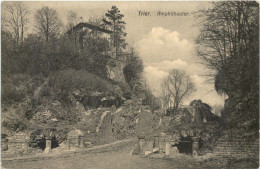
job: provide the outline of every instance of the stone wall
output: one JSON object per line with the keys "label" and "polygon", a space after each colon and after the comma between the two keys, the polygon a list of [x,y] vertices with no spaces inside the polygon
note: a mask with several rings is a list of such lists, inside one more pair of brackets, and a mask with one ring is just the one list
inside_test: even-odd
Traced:
{"label": "stone wall", "polygon": [[12,151],[16,151],[29,149],[28,148],[28,143],[30,139],[29,135],[25,133],[19,132],[14,135],[10,137],[7,137],[8,141],[8,149]]}
{"label": "stone wall", "polygon": [[179,153],[179,151],[175,144],[177,143],[173,140],[173,136],[172,135],[168,135],[165,133],[160,133],[159,135],[155,135],[152,139],[151,137],[146,138],[146,136],[139,136],[138,139],[139,139],[138,152],[137,154],[143,154],[147,155],[153,153],[164,153],[167,155],[173,155],[177,153]]}
{"label": "stone wall", "polygon": [[230,157],[235,157],[244,158],[242,157],[249,158],[259,158],[259,140],[257,140],[253,142],[247,142],[243,140],[239,139],[235,139],[237,140],[229,141],[220,141],[213,150],[213,153],[217,155],[217,156]]}
{"label": "stone wall", "polygon": [[79,146],[80,138],[80,137],[84,137],[84,136],[83,132],[77,129],[73,129],[75,130],[71,130],[68,134],[67,139],[71,140],[70,141],[70,146],[74,147],[78,147]]}

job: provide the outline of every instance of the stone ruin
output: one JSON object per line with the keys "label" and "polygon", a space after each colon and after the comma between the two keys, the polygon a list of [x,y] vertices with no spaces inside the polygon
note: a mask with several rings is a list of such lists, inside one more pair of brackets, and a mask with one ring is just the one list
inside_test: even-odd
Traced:
{"label": "stone ruin", "polygon": [[191,150],[191,154],[196,157],[199,153],[199,137],[193,136],[189,137],[192,139],[189,141],[183,141],[179,139],[179,138],[172,135],[168,135],[165,133],[159,133],[161,134],[156,134],[153,139],[146,139],[145,136],[139,136],[138,139],[138,149],[136,154],[140,154],[147,155],[154,153],[159,153],[167,155],[172,155],[177,154],[182,152],[178,146],[182,142],[188,142],[190,145]]}
{"label": "stone ruin", "polygon": [[8,151],[6,150],[15,151],[22,151],[20,150],[28,151],[28,143],[30,139],[29,134],[27,134],[23,132],[18,132],[12,136],[7,136],[1,139],[1,143],[2,151]]}
{"label": "stone ruin", "polygon": [[84,147],[84,135],[82,131],[78,129],[73,129],[75,130],[72,130],[68,133],[66,142],[67,148],[67,149],[74,148],[80,148]]}

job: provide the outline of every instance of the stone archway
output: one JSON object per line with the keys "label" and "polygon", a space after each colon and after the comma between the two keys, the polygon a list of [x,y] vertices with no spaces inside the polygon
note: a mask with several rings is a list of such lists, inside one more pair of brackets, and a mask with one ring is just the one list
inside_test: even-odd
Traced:
{"label": "stone archway", "polygon": [[179,153],[187,154],[195,156],[197,156],[199,151],[199,142],[200,138],[199,136],[200,132],[195,129],[196,130],[190,129],[184,129],[180,131],[178,135],[178,140],[175,145],[179,151]]}
{"label": "stone archway", "polygon": [[180,143],[176,144],[177,149],[178,147],[179,153],[189,154],[192,154],[192,140],[190,136],[186,136],[188,137],[182,137],[179,142]]}

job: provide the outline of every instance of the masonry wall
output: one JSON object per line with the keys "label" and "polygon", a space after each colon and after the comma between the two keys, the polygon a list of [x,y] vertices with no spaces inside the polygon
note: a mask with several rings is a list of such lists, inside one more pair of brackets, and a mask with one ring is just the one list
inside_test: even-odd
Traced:
{"label": "masonry wall", "polygon": [[12,151],[17,151],[25,149],[29,148],[28,147],[28,143],[30,138],[28,137],[30,136],[24,133],[16,133],[14,136],[10,137],[8,137],[8,149]]}
{"label": "masonry wall", "polygon": [[217,156],[230,157],[237,157],[242,158],[240,157],[251,158],[259,158],[259,140],[257,140],[253,142],[247,142],[243,140],[237,139],[236,140],[230,141],[220,141],[216,146],[213,151]]}

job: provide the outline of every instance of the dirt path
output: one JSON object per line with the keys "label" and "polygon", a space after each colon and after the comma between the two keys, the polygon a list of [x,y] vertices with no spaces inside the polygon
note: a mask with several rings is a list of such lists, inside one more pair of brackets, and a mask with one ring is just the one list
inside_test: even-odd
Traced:
{"label": "dirt path", "polygon": [[139,168],[148,169],[175,169],[198,168],[198,163],[193,159],[188,156],[184,163],[182,158],[170,159],[153,159],[146,157],[135,155],[130,155],[130,153],[137,141],[121,141],[123,142],[114,143],[94,149],[90,151],[82,151],[75,153],[65,154],[57,156],[49,156],[37,158],[30,158],[7,160],[2,160],[2,168],[11,169],[141,169]]}
{"label": "dirt path", "polygon": [[255,160],[251,161],[245,160],[233,161],[229,161],[229,163],[223,159],[212,158],[207,160],[203,160],[199,157],[195,158],[191,156],[181,154],[177,155],[172,158],[155,158],[157,155],[160,156],[160,154],[154,155],[153,158],[147,156],[135,155],[129,155],[136,145],[137,141],[136,139],[128,139],[126,140],[120,140],[110,144],[97,146],[92,148],[75,151],[71,151],[63,152],[59,154],[44,154],[42,153],[38,156],[31,156],[15,158],[2,158],[2,163],[1,168],[6,169],[209,169],[232,169],[257,168],[258,164],[256,164]]}
{"label": "dirt path", "polygon": [[141,169],[139,168],[148,169],[168,169],[166,168],[172,169],[177,168],[175,169],[188,168],[197,168],[195,163],[192,159],[190,163],[184,162],[180,159],[176,160],[152,159],[144,157],[138,156],[131,156],[129,148],[122,151],[116,151],[101,153],[93,153],[81,155],[79,153],[69,157],[63,157],[44,160],[32,161],[8,161],[7,163],[3,163],[3,167],[10,169],[34,169],[38,168],[47,169]]}

